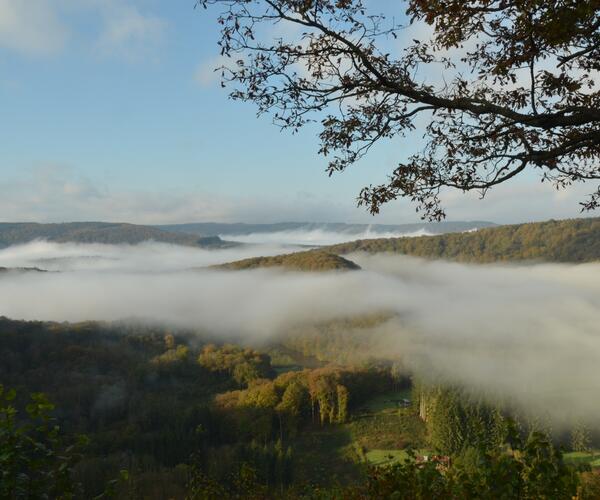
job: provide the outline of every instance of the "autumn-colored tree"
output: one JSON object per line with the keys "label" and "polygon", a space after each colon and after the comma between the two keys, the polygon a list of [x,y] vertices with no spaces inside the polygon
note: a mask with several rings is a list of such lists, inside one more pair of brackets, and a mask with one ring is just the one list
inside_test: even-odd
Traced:
{"label": "autumn-colored tree", "polygon": [[205,368],[211,371],[231,374],[234,379],[239,385],[246,386],[254,380],[270,376],[272,373],[272,369],[269,356],[249,348],[243,348],[229,344],[218,347],[212,344],[207,344],[202,350],[198,358],[198,363]]}
{"label": "autumn-colored tree", "polygon": [[308,407],[309,396],[307,388],[298,377],[294,377],[285,387],[281,399],[276,408],[278,414],[280,426],[280,439],[283,438],[284,427],[288,433],[293,434],[300,423],[300,419],[304,409]]}
{"label": "autumn-colored tree", "polygon": [[581,422],[577,422],[571,432],[571,446],[573,451],[580,452],[587,452],[591,451],[591,441],[590,432],[588,428]]}
{"label": "autumn-colored tree", "polygon": [[[380,4],[357,0],[198,0],[198,5],[221,7],[221,54],[232,59],[221,68],[223,85],[231,84],[233,99],[255,102],[260,113],[271,113],[276,124],[295,131],[309,122],[321,121],[320,152],[329,157],[328,173],[341,172],[361,159],[379,142],[398,137],[414,143],[416,133],[423,137],[423,148],[400,161],[385,184],[365,187],[357,200],[375,214],[385,202],[401,197],[410,198],[428,219],[442,219],[445,215],[439,192],[446,188],[479,191],[482,196],[490,189],[530,169],[560,189],[577,182],[600,180],[600,91],[597,85],[600,67],[600,6],[596,0],[405,0],[394,7],[406,11],[406,17],[379,12]],[[595,190],[581,205],[586,210],[600,206],[600,187]],[[408,23],[420,27],[414,36],[405,35]],[[278,26],[276,38],[268,29]]]}

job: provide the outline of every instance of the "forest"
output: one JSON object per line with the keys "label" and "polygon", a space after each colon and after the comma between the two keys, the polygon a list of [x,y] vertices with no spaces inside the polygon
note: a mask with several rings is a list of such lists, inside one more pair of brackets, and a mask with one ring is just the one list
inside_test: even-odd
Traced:
{"label": "forest", "polygon": [[255,257],[215,266],[213,267],[217,269],[234,270],[246,270],[251,269],[276,267],[299,271],[321,271],[344,270],[356,270],[361,268],[357,264],[343,257],[330,252],[319,250],[310,250],[308,251],[269,257]]}
{"label": "forest", "polygon": [[37,223],[12,223],[0,222],[0,248],[26,243],[37,240],[42,240],[58,242],[120,244],[136,244],[148,241],[153,241],[179,245],[194,246],[208,248],[218,248],[236,246],[233,242],[224,241],[214,234],[208,235],[197,235],[185,234],[163,230],[156,227],[134,224],[123,223],[87,222],[43,224]]}
{"label": "forest", "polygon": [[585,218],[510,225],[482,229],[472,232],[447,234],[414,238],[392,238],[363,240],[331,246],[326,250],[343,255],[354,252],[386,252],[402,254],[432,259],[441,259],[472,263],[508,262],[513,261],[576,262],[588,262],[600,260],[600,218]]}
{"label": "forest", "polygon": [[[510,408],[492,405],[442,381],[418,379],[390,359],[358,359],[352,354],[361,349],[340,332],[365,330],[385,319],[377,316],[317,325],[303,332],[296,330],[279,342],[253,346],[221,342],[204,332],[176,330],[140,323],[62,323],[28,322],[0,319],[0,377],[4,401],[0,410],[1,498],[24,498],[55,487],[62,498],[246,498],[379,498],[399,492],[396,498],[499,498],[504,488],[518,488],[522,498],[597,498],[600,482],[592,467],[600,466],[598,434],[584,425],[557,431]],[[30,476],[25,479],[16,472],[27,463]],[[40,458],[39,446],[48,451]],[[510,486],[500,478],[510,476]]]}
{"label": "forest", "polygon": [[421,258],[482,264],[501,262],[569,262],[573,263],[592,262],[600,260],[600,218],[577,219],[488,227],[473,231],[427,236],[392,238],[377,238],[353,241],[290,254],[266,257],[256,257],[228,263],[214,267],[221,269],[239,270],[272,267],[281,267],[293,270],[317,271],[358,269],[358,265],[344,256],[360,252],[375,254],[385,253],[407,255]]}
{"label": "forest", "polygon": [[0,190],[0,500],[600,500],[600,216],[600,0],[190,0],[186,2],[136,0],[0,0],[0,98],[3,114]]}
{"label": "forest", "polygon": [[[410,334],[410,312],[378,307],[324,318],[303,314],[303,321],[282,323],[278,335],[223,335],[199,321],[177,326],[167,321],[137,319],[75,322],[27,321],[0,317],[0,442],[1,498],[30,498],[50,493],[51,498],[383,498],[573,498],[600,497],[600,431],[586,419],[559,425],[543,412],[531,411],[511,400],[454,383],[434,368],[414,370],[412,345],[391,345],[390,332]],[[205,267],[184,267],[184,276],[200,280],[214,272],[229,280],[244,276],[256,285],[263,268],[272,268],[266,276],[299,279],[353,279],[372,272],[341,256],[358,252],[398,254],[466,262],[526,261],[586,263],[600,260],[600,219],[580,219],[487,228],[473,232],[395,239],[369,240],[268,257],[258,257]],[[39,268],[3,271],[4,280],[69,276],[68,272],[41,273]],[[416,274],[402,271],[399,276],[411,290]],[[424,273],[422,285],[433,278]],[[481,273],[475,265],[468,273]]]}

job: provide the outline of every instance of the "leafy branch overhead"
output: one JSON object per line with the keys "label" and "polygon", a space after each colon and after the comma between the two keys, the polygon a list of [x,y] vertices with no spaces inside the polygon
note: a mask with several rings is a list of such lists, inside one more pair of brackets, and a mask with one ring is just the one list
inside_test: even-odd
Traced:
{"label": "leafy branch overhead", "polygon": [[[409,22],[427,30],[431,36],[405,41],[406,28],[388,15],[370,12],[363,0],[199,0],[198,5],[221,7],[221,52],[233,62],[221,68],[223,85],[233,84],[232,98],[256,103],[259,113],[271,113],[277,125],[295,131],[310,121],[321,120],[320,152],[329,157],[328,173],[341,172],[359,160],[378,142],[396,137],[410,138],[413,131],[422,132],[424,148],[398,164],[385,184],[365,187],[359,195],[358,202],[376,214],[384,203],[399,197],[411,198],[426,218],[438,220],[446,216],[440,198],[441,189],[478,190],[483,197],[488,189],[531,169],[560,189],[577,182],[600,179],[600,94],[597,79],[600,66],[600,2],[596,0],[408,0],[404,2]],[[600,188],[582,202],[584,211],[600,207]],[[418,78],[422,73],[440,75],[440,85]],[[268,35],[270,28],[281,35]],[[401,47],[391,51],[391,42]]]}

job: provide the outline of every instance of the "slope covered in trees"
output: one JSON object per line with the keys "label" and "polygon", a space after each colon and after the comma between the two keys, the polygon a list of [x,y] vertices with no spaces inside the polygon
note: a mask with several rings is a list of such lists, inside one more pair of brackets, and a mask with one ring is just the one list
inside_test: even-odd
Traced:
{"label": "slope covered in trees", "polygon": [[216,269],[237,270],[245,270],[261,268],[279,267],[290,270],[299,271],[320,271],[343,270],[357,270],[361,268],[358,265],[351,261],[333,253],[321,251],[308,251],[289,254],[266,257],[259,257],[251,258],[212,267]]}
{"label": "slope covered in trees", "polygon": [[20,267],[14,268],[0,267],[0,273],[15,273],[36,272],[49,272],[45,270],[35,267]]}
{"label": "slope covered in trees", "polygon": [[[312,459],[304,466],[304,455],[296,457],[296,447],[304,450],[306,432],[328,433],[336,424],[345,422],[353,409],[377,392],[390,390],[394,381],[388,368],[375,366],[345,367],[332,365],[279,372],[275,370],[269,355],[246,346],[210,343],[198,332],[182,332],[176,335],[161,327],[138,324],[88,322],[76,324],[13,321],[0,316],[0,385],[16,389],[19,396],[10,404],[24,414],[30,393],[44,392],[60,410],[56,416],[64,437],[86,434],[91,440],[73,473],[75,479],[83,484],[83,498],[94,498],[121,469],[127,468],[136,479],[137,498],[184,498],[184,490],[191,468],[198,468],[214,480],[226,485],[232,473],[244,463],[259,471],[260,480],[279,491],[293,482],[292,472],[311,481],[315,479]],[[330,450],[337,463],[317,472],[324,482],[336,467],[356,473],[357,465],[335,456],[337,450]],[[3,419],[0,411],[0,439]]]}
{"label": "slope covered in trees", "polygon": [[26,243],[38,239],[42,239],[57,242],[118,244],[134,244],[151,241],[182,245],[208,247],[213,248],[236,245],[236,243],[228,242],[222,240],[216,236],[205,238],[187,234],[164,231],[154,227],[123,223],[87,222],[75,222],[73,223],[41,224],[37,223],[0,223],[0,248],[12,245]]}
{"label": "slope covered in trees", "polygon": [[378,253],[385,252],[403,254],[432,259],[443,259],[474,263],[532,260],[552,262],[588,262],[600,260],[600,218],[588,218],[502,226],[482,229],[468,233],[459,233],[411,238],[396,238],[363,240],[335,245],[325,248],[331,252],[341,254],[356,252]]}
{"label": "slope covered in trees", "polygon": [[[397,407],[396,400],[408,397],[409,379],[384,363],[305,367],[279,372],[268,354],[247,346],[210,344],[199,334],[174,335],[161,327],[119,323],[49,323],[13,321],[0,317],[0,466],[0,498],[39,498],[39,491],[66,498],[96,498],[120,475],[115,498],[254,498],[258,499],[385,498],[580,498],[596,498],[598,481],[592,481],[593,492],[584,482],[598,476],[568,467],[555,445],[565,443],[560,434],[539,433],[524,420],[515,427],[509,414],[456,388],[413,383],[412,405]],[[370,469],[367,460],[370,452],[403,452],[407,460]],[[410,456],[407,446],[434,456],[432,461]],[[438,466],[435,453],[444,454],[447,466]],[[34,481],[20,474],[26,470]]]}

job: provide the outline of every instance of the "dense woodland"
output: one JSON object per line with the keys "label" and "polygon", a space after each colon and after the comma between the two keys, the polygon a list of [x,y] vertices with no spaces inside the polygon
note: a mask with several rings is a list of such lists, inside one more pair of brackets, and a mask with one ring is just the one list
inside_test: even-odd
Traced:
{"label": "dense woodland", "polygon": [[327,251],[344,254],[360,251],[369,253],[386,252],[403,254],[432,259],[443,259],[474,263],[484,263],[514,261],[587,262],[600,260],[600,218],[588,218],[502,226],[482,229],[474,232],[449,234],[411,238],[396,238],[363,240],[327,247]]}
{"label": "dense woodland", "polygon": [[[576,262],[588,262],[600,260],[600,218],[588,218],[480,228],[470,232],[452,232],[431,236],[359,240],[297,253],[266,257],[254,257],[213,267],[218,269],[239,270],[269,267],[282,267],[290,270],[311,271],[346,270],[360,269],[358,265],[342,256],[355,252],[377,253],[382,252],[403,254],[432,259],[442,259],[473,263],[485,263],[515,261]],[[223,240],[216,236],[201,237],[175,229],[168,231],[146,226],[125,224],[89,223],[50,224],[20,224],[0,223],[0,247],[41,238],[62,242],[103,243],[139,243],[145,241],[153,241],[213,248],[220,248],[240,244]]]}
{"label": "dense woodland", "polygon": [[227,242],[214,235],[206,237],[167,231],[150,226],[121,223],[87,222],[75,222],[71,223],[42,224],[36,223],[0,223],[0,249],[11,245],[27,243],[36,240],[45,240],[57,242],[117,244],[135,244],[147,241],[152,241],[173,244],[211,248],[220,248],[236,245],[232,242]]}
{"label": "dense woodland", "polygon": [[358,265],[340,256],[356,252],[404,254],[429,259],[441,259],[469,263],[484,263],[522,261],[561,262],[590,262],[600,260],[600,218],[588,218],[502,226],[483,228],[476,231],[429,236],[359,240],[302,252],[271,257],[257,257],[216,266],[216,268],[235,270],[250,269],[265,267],[281,267],[293,270],[316,271],[359,269]]}
{"label": "dense woodland", "polygon": [[[536,404],[532,385],[527,402],[511,401],[510,391],[497,391],[504,375],[488,370],[498,384],[458,386],[423,365],[411,372],[402,363],[414,350],[399,342],[393,353],[376,347],[390,318],[383,309],[377,314],[318,322],[308,301],[303,323],[258,340],[141,321],[58,323],[0,318],[0,500],[201,499],[600,500],[600,425],[565,420],[558,429]],[[585,182],[587,196],[578,202],[583,212],[600,209],[600,0],[407,0],[399,3],[356,0],[198,0],[190,3],[214,16],[219,37],[215,69],[231,100],[254,104],[259,116],[270,115],[275,126],[295,133],[318,126],[318,153],[326,158],[329,177],[362,165],[379,143],[402,144],[385,163],[394,165],[382,184],[374,177],[358,194],[357,203],[375,216],[390,201],[405,198],[425,220],[440,221],[446,217],[446,192],[477,192],[482,198],[498,185],[533,175],[560,191]],[[437,236],[364,240],[271,257],[258,257],[212,267],[223,272],[276,267],[292,271],[353,271],[344,277],[370,277],[344,255],[381,252],[470,263],[588,263],[600,261],[600,217],[497,227],[487,223],[447,223]],[[36,53],[61,52],[71,31],[116,53],[141,45],[155,61],[152,40],[162,38],[165,10],[155,15],[137,5],[93,5],[103,24],[98,31],[87,15],[60,6],[56,12],[38,1],[45,34],[11,3],[0,0],[0,34],[5,49]],[[0,223],[0,249],[39,240],[67,243],[138,244],[148,241],[208,249],[243,245],[222,240],[214,230],[251,232],[259,227],[192,224],[156,227],[117,223],[82,222],[63,224]],[[530,325],[594,354],[595,301],[574,297],[565,289],[566,320],[550,315]],[[53,219],[71,206],[81,207],[85,194],[62,186],[67,203],[54,207],[34,206],[60,197],[61,177],[44,175],[21,204],[9,196],[7,207]],[[466,312],[454,305],[449,287],[444,303],[414,294],[430,316],[445,308],[469,318],[495,320],[473,292]],[[197,301],[197,289],[178,280],[163,288],[155,279],[140,283],[161,289],[175,316],[195,306],[168,294],[175,289]],[[83,304],[113,293],[129,313],[124,297],[145,302],[144,293],[122,294],[105,281],[100,295],[82,288]],[[120,213],[138,207],[141,218],[147,203],[105,205],[112,197],[101,196],[85,211]],[[532,377],[546,373],[536,365],[536,356],[549,356],[541,337],[527,363]],[[266,180],[267,195],[286,196],[285,175]],[[18,301],[44,300],[28,296],[37,280],[9,289]],[[186,144],[187,131],[182,139],[152,146],[156,160],[169,157],[165,144]],[[520,331],[497,319],[511,343],[520,348]],[[349,234],[360,226],[331,225],[307,228]],[[36,268],[0,269],[1,278],[42,271]],[[224,314],[235,315],[244,295],[233,294]],[[497,294],[495,310],[511,318],[510,304]],[[578,364],[552,360],[558,378]],[[153,217],[176,217],[182,210],[160,214],[161,203],[145,212]],[[377,290],[368,294],[372,312],[384,306]],[[460,332],[463,348],[478,354],[476,341]],[[125,94],[109,85],[103,92],[117,104]],[[68,75],[73,51],[69,50],[57,70]],[[266,230],[301,231],[308,227],[287,223]],[[201,131],[203,142],[221,146],[223,141]],[[474,363],[449,353],[443,363]],[[75,111],[60,95],[53,108]],[[552,305],[544,293],[536,292],[536,304]],[[120,186],[120,193],[139,193],[139,186]],[[527,289],[522,290],[519,309],[527,309]],[[251,172],[257,160],[249,158],[241,167]],[[540,197],[534,197],[535,213],[545,209]],[[393,325],[412,315],[410,304]],[[444,344],[453,330],[432,340]],[[580,391],[580,378],[565,390]],[[41,142],[32,126],[31,145]],[[141,88],[139,111],[149,88]],[[216,212],[233,213],[228,202]],[[203,80],[204,62],[195,75]],[[86,134],[77,134],[86,150]],[[589,335],[568,337],[570,330]],[[596,272],[597,264],[579,267]]]}
{"label": "dense woodland", "polygon": [[[4,386],[16,389],[18,408],[23,408],[30,393],[45,392],[57,407],[56,416],[65,435],[85,434],[91,438],[84,460],[78,464],[74,474],[84,483],[86,495],[99,494],[106,481],[123,468],[131,469],[145,495],[154,489],[173,486],[172,494],[180,494],[187,478],[183,464],[199,466],[213,478],[223,480],[238,463],[247,463],[260,470],[265,484],[290,484],[292,475],[292,460],[300,429],[326,426],[347,421],[352,408],[379,392],[389,390],[394,384],[390,371],[381,366],[347,367],[331,365],[303,369],[294,359],[276,371],[268,354],[245,347],[202,342],[190,332],[176,337],[167,331],[142,325],[85,323],[76,325],[32,322],[18,322],[2,318],[0,322],[0,379]],[[313,479],[310,472],[300,470],[307,483]]]}
{"label": "dense woodland", "polygon": [[357,270],[361,268],[358,265],[351,261],[333,253],[319,250],[312,250],[303,252],[267,257],[255,257],[215,266],[212,267],[216,269],[237,270],[244,270],[262,268],[278,267],[290,270],[299,271],[319,271],[342,270]]}
{"label": "dense woodland", "polygon": [[[398,498],[415,498],[419,488],[434,488],[426,498],[460,498],[468,488],[491,488],[501,465],[516,470],[546,466],[543,478],[516,474],[517,487],[532,489],[526,498],[538,498],[539,491],[554,492],[545,498],[570,498],[597,488],[596,476],[565,464],[556,446],[563,444],[570,449],[589,450],[596,438],[589,429],[574,429],[570,435],[545,435],[522,419],[516,431],[512,420],[519,417],[475,399],[456,388],[414,380],[398,366],[383,359],[352,361],[358,346],[344,341],[341,332],[374,327],[384,318],[368,317],[351,322],[329,323],[308,327],[304,338],[298,330],[278,344],[255,347],[218,343],[201,332],[172,332],[162,327],[128,323],[49,323],[0,320],[0,380],[7,398],[0,412],[0,446],[14,448],[19,440],[29,439],[20,449],[27,450],[33,435],[50,450],[43,460],[32,451],[18,455],[2,454],[3,485],[12,485],[8,498],[26,498],[14,492],[50,483],[72,490],[75,498],[109,497],[128,498],[278,498],[365,498],[387,494],[401,487],[405,493]],[[36,480],[23,485],[14,471],[35,459]],[[59,430],[47,436],[26,426],[29,420],[57,423]],[[452,474],[442,462],[422,462],[425,453],[453,461]],[[70,474],[58,474],[61,462]],[[369,464],[388,463],[373,469]]]}
{"label": "dense woodland", "polygon": [[[402,366],[402,358],[388,359],[384,349],[377,349],[377,329],[391,318],[384,313],[300,324],[279,335],[276,342],[251,345],[224,342],[203,331],[179,330],[139,322],[77,323],[23,322],[0,317],[0,471],[0,498],[28,498],[49,490],[64,498],[381,498],[394,494],[399,498],[600,498],[599,430],[581,425],[554,431],[545,423],[436,380],[419,380]],[[359,250],[390,251],[430,257],[448,257],[465,261],[489,262],[503,258],[583,262],[599,259],[600,219],[587,219],[483,229],[477,232],[430,237],[365,241],[278,257],[251,259],[223,266],[229,270],[281,266],[294,270],[353,270],[358,266],[333,253]]]}

